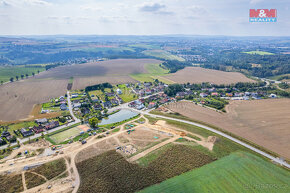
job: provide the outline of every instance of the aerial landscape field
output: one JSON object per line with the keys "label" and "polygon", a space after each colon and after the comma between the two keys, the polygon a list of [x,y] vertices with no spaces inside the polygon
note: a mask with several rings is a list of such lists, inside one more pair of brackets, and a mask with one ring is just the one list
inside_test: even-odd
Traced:
{"label": "aerial landscape field", "polygon": [[254,82],[254,80],[248,78],[242,74],[241,73],[233,72],[226,72],[208,69],[206,69],[198,67],[188,67],[184,69],[177,72],[173,74],[167,75],[166,78],[173,81],[177,83],[188,83],[186,82],[194,83],[198,83],[207,82],[217,84],[230,84],[240,82]]}
{"label": "aerial landscape field", "polygon": [[290,21],[289,2],[284,0],[268,1],[264,0],[236,1],[226,0],[220,1],[183,0],[136,1],[132,0],[114,1],[85,0],[81,1],[17,0],[0,0],[0,193],[216,193],[290,193]]}
{"label": "aerial landscape field", "polygon": [[290,105],[290,99],[278,99],[276,100],[268,100],[246,101],[231,101],[229,105],[226,108],[227,113],[222,113],[203,107],[196,105],[191,102],[186,102],[172,103],[167,106],[166,107],[172,111],[193,119],[219,127],[258,144],[274,152],[276,152],[284,156],[285,158],[290,159],[290,155],[288,150],[289,145],[288,143],[290,139],[288,134],[290,113],[288,106]]}

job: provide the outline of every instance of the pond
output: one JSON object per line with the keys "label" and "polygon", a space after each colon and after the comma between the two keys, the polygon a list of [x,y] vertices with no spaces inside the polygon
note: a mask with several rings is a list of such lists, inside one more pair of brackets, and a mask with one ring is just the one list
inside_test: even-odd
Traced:
{"label": "pond", "polygon": [[97,125],[105,125],[119,122],[129,119],[138,115],[139,114],[135,112],[130,110],[125,109],[121,109],[120,111],[112,115],[109,115],[107,119],[102,119],[102,121]]}

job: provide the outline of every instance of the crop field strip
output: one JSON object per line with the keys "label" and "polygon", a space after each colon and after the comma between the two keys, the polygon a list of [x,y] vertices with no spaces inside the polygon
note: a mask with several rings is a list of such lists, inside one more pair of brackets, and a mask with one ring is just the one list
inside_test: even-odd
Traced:
{"label": "crop field strip", "polygon": [[195,169],[170,179],[163,182],[140,191],[140,193],[148,193],[161,192],[165,193],[172,192],[182,192],[186,193],[195,192],[218,192],[216,193],[231,192],[243,193],[246,192],[278,192],[285,193],[290,191],[290,187],[289,180],[290,176],[288,171],[251,154],[243,152],[237,152],[197,169]]}

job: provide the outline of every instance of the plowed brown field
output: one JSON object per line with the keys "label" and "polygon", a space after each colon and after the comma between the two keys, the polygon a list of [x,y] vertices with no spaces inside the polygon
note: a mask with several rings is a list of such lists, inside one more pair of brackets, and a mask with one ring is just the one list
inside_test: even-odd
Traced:
{"label": "plowed brown field", "polygon": [[194,104],[190,102],[181,102],[169,104],[167,107],[171,110],[193,119],[214,125],[218,127],[233,133],[268,149],[279,154],[285,158],[290,159],[289,143],[290,139],[290,127],[289,123],[290,117],[290,99],[269,99],[265,100],[245,101],[231,101],[227,108],[227,113],[220,113]]}
{"label": "plowed brown field", "polygon": [[188,67],[175,73],[170,75],[166,76],[166,78],[173,81],[177,83],[186,83],[188,82],[193,83],[197,83],[208,82],[216,84],[230,84],[240,82],[253,82],[255,81],[248,78],[244,75],[240,73],[236,72],[227,72],[209,69],[207,69],[199,67]]}
{"label": "plowed brown field", "polygon": [[0,112],[0,121],[8,121],[22,119],[27,118],[32,110],[34,105],[45,102],[54,97],[58,97],[65,94],[68,80],[41,80],[36,81],[34,79],[18,82],[11,83],[0,86],[0,107],[1,105]]}

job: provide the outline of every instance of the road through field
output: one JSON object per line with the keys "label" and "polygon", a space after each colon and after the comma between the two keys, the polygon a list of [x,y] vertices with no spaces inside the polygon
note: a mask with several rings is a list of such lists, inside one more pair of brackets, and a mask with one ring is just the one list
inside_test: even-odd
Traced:
{"label": "road through field", "polygon": [[139,112],[146,115],[156,118],[168,119],[171,120],[181,122],[199,127],[203,128],[217,134],[222,136],[243,146],[261,155],[268,158],[273,161],[280,164],[285,167],[290,168],[290,164],[289,164],[285,161],[278,158],[276,158],[267,153],[260,150],[237,139],[226,134],[222,132],[207,126],[189,121],[174,118],[158,115],[154,115],[147,112],[137,111]]}

